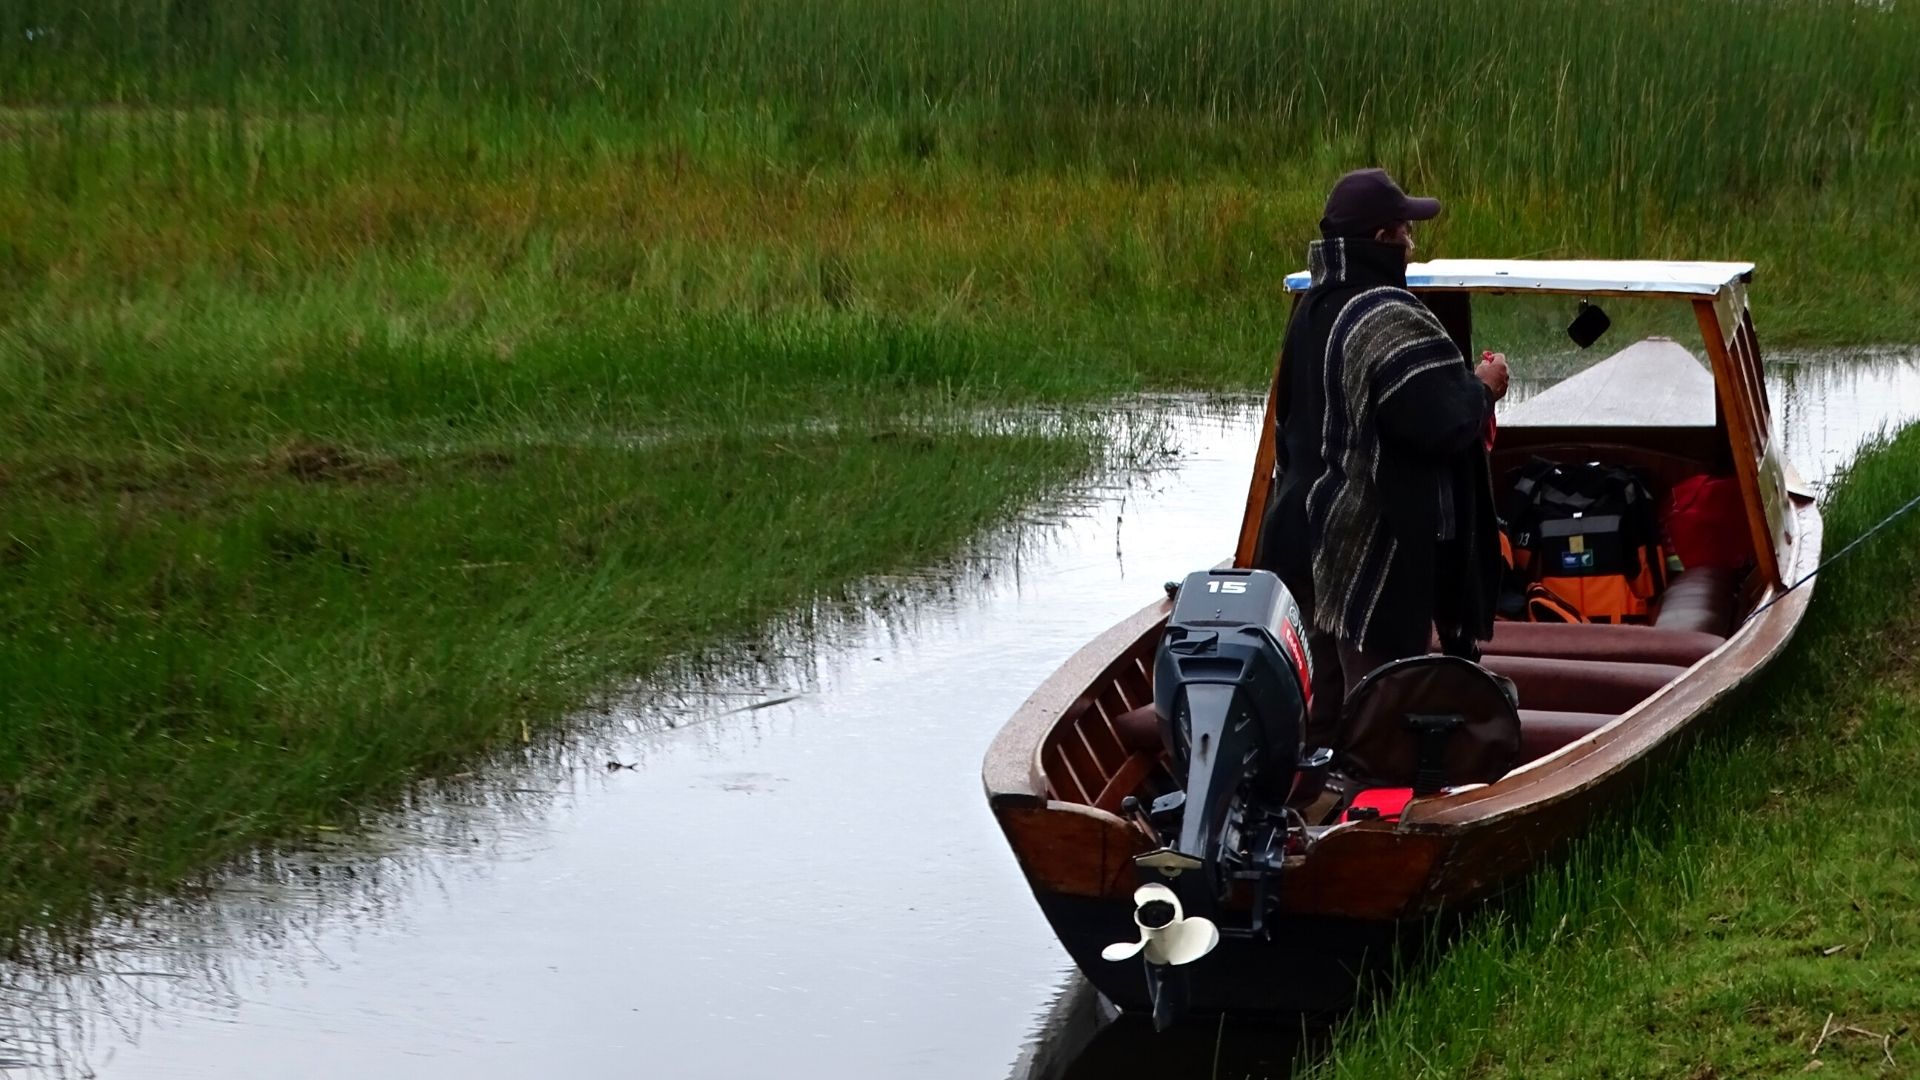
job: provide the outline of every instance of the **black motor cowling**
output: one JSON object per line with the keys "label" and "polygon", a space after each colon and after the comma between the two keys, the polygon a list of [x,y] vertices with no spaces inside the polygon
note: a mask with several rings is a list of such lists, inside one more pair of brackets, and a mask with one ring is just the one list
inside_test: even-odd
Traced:
{"label": "black motor cowling", "polygon": [[1229,828],[1230,806],[1236,795],[1248,795],[1277,808],[1293,793],[1303,755],[1311,672],[1299,607],[1274,573],[1260,570],[1221,569],[1191,573],[1181,585],[1154,663],[1154,702],[1177,774],[1186,780],[1178,838],[1172,850],[1209,866],[1220,867]]}
{"label": "black motor cowling", "polygon": [[[1284,807],[1308,761],[1303,751],[1312,676],[1299,607],[1275,575],[1268,571],[1228,569],[1192,573],[1176,588],[1174,605],[1156,653],[1153,680],[1155,708],[1181,789],[1156,799],[1148,816],[1161,847],[1134,859],[1145,885],[1135,894],[1146,980],[1155,1027],[1164,1030],[1185,1007],[1190,964],[1210,951],[1222,935],[1261,936],[1298,816]],[[1216,921],[1237,883],[1251,886],[1251,902],[1241,926]],[[1106,950],[1110,959],[1126,959],[1137,951],[1123,941]],[[1157,934],[1177,937],[1185,949],[1152,938]],[[1321,749],[1310,761],[1321,768],[1331,752]]]}

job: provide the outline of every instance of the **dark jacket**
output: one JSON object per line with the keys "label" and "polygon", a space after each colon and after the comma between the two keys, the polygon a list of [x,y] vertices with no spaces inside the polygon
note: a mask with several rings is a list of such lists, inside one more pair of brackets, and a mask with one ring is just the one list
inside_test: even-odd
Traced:
{"label": "dark jacket", "polygon": [[1352,239],[1315,241],[1308,254],[1313,283],[1296,307],[1287,331],[1279,383],[1277,485],[1263,527],[1259,565],[1275,570],[1311,608],[1314,626],[1366,651],[1392,656],[1425,653],[1435,626],[1449,653],[1478,656],[1472,643],[1491,637],[1500,558],[1484,435],[1494,400],[1435,316],[1405,286],[1404,253],[1395,245]]}

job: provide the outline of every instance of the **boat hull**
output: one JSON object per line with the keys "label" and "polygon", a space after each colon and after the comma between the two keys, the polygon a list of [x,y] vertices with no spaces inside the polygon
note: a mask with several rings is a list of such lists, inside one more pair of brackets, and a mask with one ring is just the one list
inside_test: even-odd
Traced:
{"label": "boat hull", "polygon": [[[1282,874],[1270,941],[1227,937],[1214,953],[1188,967],[1188,1008],[1194,1012],[1315,1013],[1342,1010],[1413,946],[1436,938],[1436,918],[1466,913],[1560,853],[1608,809],[1620,806],[1651,775],[1718,720],[1738,721],[1735,696],[1783,650],[1806,610],[1811,588],[1782,593],[1719,648],[1619,720],[1483,788],[1411,803],[1400,821],[1348,824],[1325,834]],[[1045,915],[1082,972],[1114,1005],[1129,1012],[1149,1009],[1144,970],[1138,961],[1111,963],[1099,955],[1106,945],[1137,938],[1131,895],[1141,878],[1133,859],[1155,845],[1138,823],[1097,805],[1054,797],[1046,767],[1059,733],[1096,708],[1109,713],[1141,697],[1145,664],[1165,616],[1165,605],[1153,605],[1100,636],[1043,686],[1003,730],[988,755],[985,777],[990,805]],[[1794,512],[1796,569],[1806,572],[1818,563],[1821,525],[1817,509],[1806,500]]]}

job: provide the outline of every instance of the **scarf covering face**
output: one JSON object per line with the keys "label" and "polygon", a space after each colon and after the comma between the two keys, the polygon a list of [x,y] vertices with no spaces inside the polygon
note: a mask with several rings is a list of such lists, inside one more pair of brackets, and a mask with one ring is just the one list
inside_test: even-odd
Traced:
{"label": "scarf covering face", "polygon": [[[1327,393],[1320,441],[1327,471],[1309,489],[1306,506],[1310,535],[1314,538],[1312,564],[1316,627],[1364,648],[1398,546],[1384,517],[1378,485],[1381,450],[1373,412],[1418,375],[1444,365],[1462,363],[1460,352],[1437,318],[1407,289],[1384,284],[1355,294],[1336,314],[1326,348],[1322,381]],[[1344,239],[1315,241],[1308,252],[1313,287],[1347,281],[1348,255]]]}

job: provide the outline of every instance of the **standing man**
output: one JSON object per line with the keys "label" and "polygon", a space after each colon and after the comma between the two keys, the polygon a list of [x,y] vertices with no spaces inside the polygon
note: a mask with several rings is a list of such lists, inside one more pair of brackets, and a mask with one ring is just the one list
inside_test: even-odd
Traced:
{"label": "standing man", "polygon": [[1278,393],[1277,490],[1263,523],[1257,565],[1275,571],[1301,604],[1308,621],[1315,682],[1308,745],[1336,746],[1343,698],[1365,674],[1393,660],[1426,653],[1436,629],[1445,652],[1477,660],[1477,642],[1490,638],[1501,560],[1485,439],[1494,405],[1506,392],[1509,372],[1501,355],[1472,368],[1433,312],[1405,288],[1415,225],[1440,213],[1438,199],[1408,197],[1381,168],[1341,176],[1327,199],[1319,240],[1309,244],[1310,288],[1299,301],[1287,328]]}

